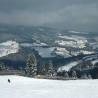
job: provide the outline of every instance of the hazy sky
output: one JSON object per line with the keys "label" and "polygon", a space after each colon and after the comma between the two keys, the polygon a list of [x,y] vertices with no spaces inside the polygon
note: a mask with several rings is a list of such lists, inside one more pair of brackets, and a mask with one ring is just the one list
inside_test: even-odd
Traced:
{"label": "hazy sky", "polygon": [[69,29],[73,30],[82,31],[98,31],[98,0],[0,0],[0,23],[16,24],[23,25],[27,25],[42,26],[42,25],[54,27],[61,28]]}

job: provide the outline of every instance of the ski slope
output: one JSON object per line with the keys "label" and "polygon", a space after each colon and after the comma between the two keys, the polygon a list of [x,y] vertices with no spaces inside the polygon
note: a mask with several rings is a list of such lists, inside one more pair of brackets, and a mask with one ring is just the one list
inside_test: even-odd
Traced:
{"label": "ski slope", "polygon": [[[53,80],[37,79],[28,78],[19,76],[0,76],[0,98],[98,98],[98,80],[73,80],[67,81]],[[11,83],[8,83],[7,81],[8,77],[11,81]]]}

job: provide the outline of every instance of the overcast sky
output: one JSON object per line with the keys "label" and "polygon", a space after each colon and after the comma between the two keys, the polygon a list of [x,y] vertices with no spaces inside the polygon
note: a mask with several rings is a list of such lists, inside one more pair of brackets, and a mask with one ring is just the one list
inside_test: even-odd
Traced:
{"label": "overcast sky", "polygon": [[97,32],[98,30],[98,0],[0,0],[0,23],[14,24],[17,25],[26,25],[43,26],[49,26],[57,28],[62,28],[74,30],[80,31]]}

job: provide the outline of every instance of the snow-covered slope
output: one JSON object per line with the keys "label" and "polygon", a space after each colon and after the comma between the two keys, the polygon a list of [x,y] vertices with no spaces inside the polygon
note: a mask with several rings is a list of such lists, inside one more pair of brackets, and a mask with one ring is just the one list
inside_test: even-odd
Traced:
{"label": "snow-covered slope", "polygon": [[91,64],[96,65],[94,64],[98,63],[98,59],[95,60],[91,62],[93,63]]}
{"label": "snow-covered slope", "polygon": [[19,50],[19,44],[15,41],[8,41],[6,42],[0,43],[0,57],[2,57],[13,53],[17,53]]}
{"label": "snow-covered slope", "polygon": [[97,62],[98,64],[98,55],[97,54],[93,54],[93,55],[86,56],[79,60],[70,62],[67,64],[65,64],[65,65],[58,68],[58,72],[60,72],[67,71],[67,72],[71,70],[71,68],[72,68],[78,65],[79,67],[79,64],[83,61],[91,61],[91,62],[94,66]]}
{"label": "snow-covered slope", "polygon": [[80,62],[78,61],[73,61],[75,62],[71,62],[67,64],[64,66],[62,66],[58,68],[58,72],[66,71],[70,71],[71,68],[75,66]]}
{"label": "snow-covered slope", "polygon": [[52,50],[52,54],[57,54],[55,55],[63,56],[65,58],[71,57],[71,56],[68,50],[66,50],[66,48],[55,47],[53,51]]}
{"label": "snow-covered slope", "polygon": [[86,46],[87,41],[88,42],[86,38],[84,37],[73,35],[69,36],[57,36],[62,39],[60,40],[56,40],[55,43],[57,43],[59,45],[63,46],[67,46],[75,48],[85,48]]}
{"label": "snow-covered slope", "polygon": [[[29,78],[18,76],[0,76],[0,98],[98,98],[98,80],[78,80],[64,81],[52,80],[36,79]],[[8,83],[7,81],[8,77],[11,81],[11,83]]]}

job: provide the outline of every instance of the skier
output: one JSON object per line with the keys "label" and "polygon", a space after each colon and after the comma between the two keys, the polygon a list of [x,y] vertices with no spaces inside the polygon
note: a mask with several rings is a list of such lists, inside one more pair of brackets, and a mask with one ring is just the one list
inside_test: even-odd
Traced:
{"label": "skier", "polygon": [[8,83],[11,83],[10,79],[8,79]]}

